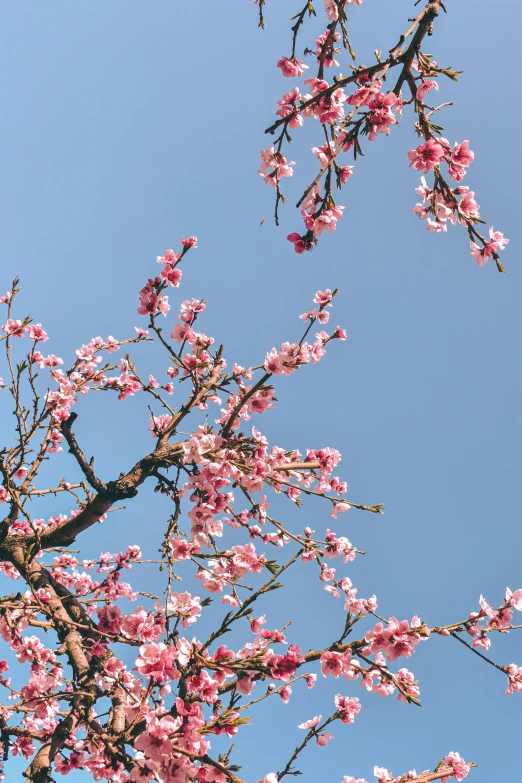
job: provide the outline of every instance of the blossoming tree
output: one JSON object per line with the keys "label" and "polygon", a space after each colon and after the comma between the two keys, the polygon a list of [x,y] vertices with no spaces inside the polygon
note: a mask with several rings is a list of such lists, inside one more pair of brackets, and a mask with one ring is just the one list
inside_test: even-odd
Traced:
{"label": "blossoming tree", "polygon": [[[261,701],[294,698],[330,677],[339,685],[328,715],[308,717],[303,699],[302,740],[278,772],[268,760],[262,783],[276,783],[299,772],[314,744],[324,748],[343,725],[364,719],[355,687],[411,705],[420,704],[420,689],[409,660],[432,636],[451,637],[503,674],[508,694],[522,690],[522,668],[490,659],[491,638],[517,627],[513,612],[522,610],[522,590],[507,590],[492,603],[482,596],[467,617],[431,627],[416,616],[409,620],[379,615],[376,595],[361,597],[346,571],[339,575],[333,561],[348,564],[362,553],[348,538],[329,529],[318,537],[310,527],[296,529],[273,511],[275,494],[297,506],[320,497],[336,528],[350,507],[369,515],[382,513],[383,507],[353,502],[338,471],[340,452],[316,443],[303,455],[290,444],[270,444],[255,419],[274,407],[276,385],[305,365],[315,364],[347,337],[342,327],[329,325],[336,290],[318,290],[302,316],[302,333],[244,367],[226,360],[224,349],[198,328],[205,309],[204,300],[178,298],[176,318],[170,319],[169,289],[180,288],[184,259],[198,247],[195,236],[157,258],[160,273],[148,279],[138,294],[142,325],[127,339],[93,337],[68,362],[43,349],[48,337],[42,325],[20,314],[18,279],[1,299],[5,369],[1,392],[10,398],[14,422],[10,439],[4,427],[0,455],[1,486],[0,565],[4,581],[13,580],[0,602],[0,632],[6,652],[0,663],[0,682],[6,699],[0,703],[0,727],[4,766],[12,755],[27,758],[26,779],[43,783],[77,770],[85,779],[169,783],[246,783],[231,747],[219,753],[212,746],[233,738],[234,744],[250,741],[244,729]],[[307,67],[295,54],[308,16],[325,12],[326,29],[308,54],[317,61],[317,73],[306,81],[310,94],[295,86],[278,102],[278,120],[267,130],[278,138],[262,155],[261,175],[276,191],[275,217],[283,197],[280,180],[294,173],[282,150],[303,121],[316,122],[320,145],[311,149],[321,167],[300,200],[306,231],[288,236],[298,254],[311,249],[324,231],[334,231],[343,209],[334,202],[334,188],[346,184],[353,167],[340,164],[340,153],[360,154],[365,135],[370,142],[394,129],[404,109],[412,109],[420,142],[408,155],[410,165],[433,179],[421,179],[415,211],[432,231],[445,231],[448,223],[464,227],[479,267],[491,257],[502,272],[499,254],[509,241],[493,228],[483,237],[475,194],[460,183],[474,157],[466,140],[451,147],[432,118],[442,107],[425,102],[439,88],[438,77],[457,78],[457,72],[439,65],[422,49],[445,3],[427,3],[386,56],[327,81],[324,71],[339,67],[335,58],[341,45],[353,56],[346,16],[361,0],[325,0],[323,11],[307,2],[293,19],[291,51],[277,63],[284,77],[300,80]],[[137,394],[149,408],[150,450],[132,466],[116,465],[112,475],[102,477],[74,433],[77,401],[94,390],[114,393],[121,402]],[[120,551],[85,560],[78,549],[89,530],[102,521],[109,526],[119,505],[150,489],[167,497],[171,505],[157,563],[165,586],[163,597],[135,591],[122,574],[146,562],[137,546],[124,542]],[[344,604],[344,628],[322,630],[329,638],[306,652],[287,626],[274,628],[263,611],[266,595],[281,588],[288,570],[302,568],[313,591],[318,585]],[[429,771],[395,774],[375,766],[378,783],[463,779],[475,764],[444,748]],[[163,348],[164,360],[154,376],[143,377],[129,352],[134,344],[155,341]],[[73,511],[40,519],[39,501],[68,497]],[[69,452],[74,480],[52,476],[54,455],[65,449]],[[201,615],[214,619],[211,633],[197,634]],[[259,22],[264,27],[265,0],[258,0]],[[363,783],[347,771],[343,783]]]}

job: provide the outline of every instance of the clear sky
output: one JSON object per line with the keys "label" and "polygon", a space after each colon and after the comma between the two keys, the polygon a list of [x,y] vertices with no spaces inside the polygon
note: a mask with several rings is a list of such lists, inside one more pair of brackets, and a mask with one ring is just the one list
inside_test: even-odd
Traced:
{"label": "clear sky", "polygon": [[[270,348],[299,334],[299,318],[317,289],[340,287],[333,320],[348,329],[348,342],[334,346],[322,364],[277,382],[278,407],[258,422],[271,442],[289,448],[337,447],[343,454],[342,473],[353,501],[386,504],[386,516],[376,517],[350,510],[332,528],[369,553],[345,569],[364,597],[376,592],[381,613],[409,619],[416,613],[431,625],[460,619],[477,609],[480,592],[497,605],[506,586],[520,587],[521,340],[519,247],[520,115],[518,88],[520,9],[516,0],[450,2],[428,46],[438,63],[465,71],[458,84],[441,82],[440,101],[454,100],[442,119],[450,142],[469,138],[476,157],[467,177],[486,220],[512,239],[503,257],[508,274],[500,276],[492,264],[477,270],[463,229],[432,236],[412,213],[418,176],[409,168],[406,154],[416,143],[409,113],[391,136],[367,145],[340,200],[347,208],[336,234],[325,236],[313,253],[296,256],[285,235],[302,227],[294,206],[315,163],[309,151],[320,136],[296,131],[292,154],[297,168],[279,230],[271,222],[273,194],[256,173],[277,100],[293,83],[282,78],[274,63],[289,50],[289,17],[299,9],[297,0],[267,0],[267,30],[258,30],[256,10],[251,0],[194,3],[81,0],[41,2],[2,2],[0,58],[5,79],[2,94],[1,290],[6,290],[15,274],[23,280],[23,308],[50,333],[49,349],[66,359],[94,334],[126,336],[136,322],[137,290],[158,269],[154,260],[183,235],[197,234],[200,244],[185,266],[180,296],[207,299],[203,330],[225,344],[229,361],[256,365]],[[374,763],[399,772],[431,766],[451,749],[480,764],[472,783],[519,781],[521,713],[517,696],[505,697],[506,678],[451,640],[435,639],[418,649],[408,666],[421,680],[422,710],[345,686],[362,700],[363,710],[354,726],[336,726],[328,749],[312,747],[305,758],[303,783],[342,780],[343,775],[371,778]],[[136,398],[121,405],[93,395],[79,406],[78,437],[109,479],[151,447],[146,406]],[[300,736],[295,724],[329,708],[338,682],[259,712],[257,728],[240,733],[238,758],[247,781],[282,767]],[[271,602],[270,628],[292,616],[292,634],[306,648],[331,640],[342,624],[342,607],[302,575]],[[84,556],[137,543],[153,557],[167,509],[143,490],[128,510],[82,538]],[[371,63],[373,49],[389,50],[415,9],[410,1],[367,0],[349,13],[358,62]],[[495,638],[490,654],[498,663],[522,662],[520,638]],[[326,507],[316,504],[289,518],[296,525],[322,528],[329,523]],[[135,575],[136,583],[161,591],[160,579],[152,571]],[[144,367],[154,368],[155,349],[139,353]],[[20,767],[13,763],[8,780],[15,779]],[[79,772],[70,781],[89,779]]]}

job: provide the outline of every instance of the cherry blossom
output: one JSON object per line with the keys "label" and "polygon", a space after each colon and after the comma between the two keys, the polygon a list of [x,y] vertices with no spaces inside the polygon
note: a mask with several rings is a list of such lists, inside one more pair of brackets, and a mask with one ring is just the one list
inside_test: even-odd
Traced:
{"label": "cherry blossom", "polygon": [[277,66],[281,71],[283,75],[288,78],[299,77],[303,75],[308,66],[294,58],[283,57],[278,61]]}

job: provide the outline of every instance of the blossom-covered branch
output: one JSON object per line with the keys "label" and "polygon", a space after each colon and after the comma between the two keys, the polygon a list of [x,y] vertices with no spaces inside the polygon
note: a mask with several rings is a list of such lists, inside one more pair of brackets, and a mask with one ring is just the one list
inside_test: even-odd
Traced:
{"label": "blossom-covered branch", "polygon": [[[438,89],[441,76],[456,82],[460,72],[439,64],[424,49],[426,40],[433,34],[438,15],[448,9],[441,0],[426,3],[384,58],[379,50],[374,50],[377,62],[369,66],[357,65],[353,48],[348,36],[347,21],[353,5],[361,5],[361,0],[324,0],[324,10],[318,12],[309,1],[293,19],[290,56],[281,57],[277,64],[283,76],[290,79],[303,79],[308,92],[296,85],[277,102],[277,119],[265,132],[276,137],[273,144],[261,152],[261,176],[275,191],[275,222],[279,223],[279,205],[286,200],[281,187],[282,179],[294,176],[294,162],[288,160],[285,145],[291,143],[290,131],[296,130],[307,121],[316,121],[320,127],[318,144],[310,150],[320,163],[320,169],[297,203],[304,221],[305,230],[293,232],[287,236],[298,254],[312,249],[324,231],[334,232],[345,208],[336,202],[335,189],[342,189],[352,176],[354,167],[342,162],[341,153],[352,153],[355,162],[362,153],[365,140],[374,141],[381,135],[389,135],[394,126],[398,126],[405,109],[413,109],[415,133],[422,138],[422,143],[408,153],[409,166],[434,177],[429,185],[423,175],[416,191],[422,199],[414,207],[414,213],[426,221],[428,231],[446,232],[448,224],[463,226],[467,231],[473,256],[480,268],[492,257],[499,271],[505,271],[499,257],[509,240],[491,226],[488,236],[481,232],[482,221],[474,192],[464,185],[451,186],[447,180],[461,183],[474,157],[467,140],[452,146],[441,134],[443,128],[433,120],[436,113],[453,102],[447,101],[435,107],[427,102]],[[302,61],[297,55],[297,43],[306,28],[305,21],[314,17],[325,14],[327,27],[315,40],[315,49],[306,46]],[[336,71],[341,65],[336,58],[344,50],[351,57],[350,73],[346,75]],[[313,75],[307,75],[306,57],[315,58],[317,65]],[[331,79],[325,78],[326,71],[334,74]],[[397,78],[387,89],[395,71]]]}
{"label": "blossom-covered branch", "polygon": [[[513,664],[498,664],[489,657],[492,636],[518,629],[512,613],[522,610],[522,590],[507,591],[498,609],[481,596],[478,610],[462,620],[432,627],[415,615],[411,621],[378,616],[377,596],[360,597],[348,574],[338,574],[333,562],[348,564],[364,553],[343,534],[286,523],[275,509],[276,495],[299,508],[312,496],[324,502],[332,520],[354,508],[381,515],[383,504],[352,503],[346,482],[336,473],[342,455],[334,448],[314,446],[302,454],[294,447],[271,445],[252,420],[275,406],[275,387],[284,377],[319,363],[332,346],[346,340],[345,330],[328,324],[337,289],[317,290],[310,307],[301,314],[297,337],[271,348],[250,367],[227,364],[224,348],[197,328],[206,302],[193,298],[180,301],[176,316],[169,324],[170,296],[180,287],[182,259],[198,245],[194,236],[157,258],[161,273],[149,279],[139,292],[138,314],[148,320],[126,339],[96,337],[80,347],[69,367],[55,354],[43,355],[48,333],[29,317],[17,318],[19,281],[1,300],[7,311],[2,328],[7,375],[1,394],[10,395],[14,413],[13,433],[0,452],[0,502],[6,513],[0,525],[0,571],[19,588],[0,599],[0,633],[10,655],[0,661],[0,682],[8,697],[0,706],[0,725],[5,763],[11,755],[27,758],[26,779],[45,783],[78,768],[97,780],[178,783],[247,783],[230,751],[213,755],[212,736],[236,737],[250,720],[245,711],[274,696],[288,703],[294,687],[313,688],[318,679],[330,676],[344,683],[327,716],[304,719],[299,728],[308,732],[279,773],[260,771],[266,783],[274,783],[293,773],[313,743],[322,749],[359,716],[363,706],[352,690],[357,680],[367,692],[396,697],[402,704],[420,704],[420,685],[410,669],[393,667],[400,658],[410,659],[420,643],[435,636],[455,638],[507,677],[507,694],[522,690],[522,669]],[[148,402],[151,450],[134,463],[102,476],[75,433],[75,423],[97,391],[116,395],[121,404],[136,394]],[[173,503],[163,533],[160,562],[144,558],[136,545],[83,560],[71,543],[88,539],[92,526],[111,523],[122,501],[129,501],[149,486]],[[260,608],[266,595],[281,588],[288,571],[303,568],[311,583],[345,603],[342,628],[325,630],[317,648],[304,653],[288,622],[272,628]],[[473,765],[451,751],[434,771],[395,778],[384,768],[374,767],[378,783],[463,779]],[[156,375],[144,377],[128,352],[116,363],[114,354],[154,339],[165,353]],[[121,577],[130,569],[156,567],[163,582],[163,598],[135,590]],[[43,480],[52,474],[54,455],[68,447],[72,476]],[[61,505],[46,519],[37,509],[43,500],[70,498],[73,508],[65,515]],[[199,640],[190,629],[203,614],[213,619],[211,634]],[[186,588],[188,579],[196,579],[203,597]],[[232,629],[238,642],[229,647],[223,640]]]}

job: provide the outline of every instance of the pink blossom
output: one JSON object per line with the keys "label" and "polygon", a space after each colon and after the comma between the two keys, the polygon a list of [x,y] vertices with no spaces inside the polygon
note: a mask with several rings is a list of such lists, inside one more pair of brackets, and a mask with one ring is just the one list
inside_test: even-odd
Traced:
{"label": "pink blossom", "polygon": [[161,273],[161,277],[164,279],[167,284],[173,287],[178,287],[182,276],[182,273],[180,269],[171,267],[169,266],[165,266]]}
{"label": "pink blossom", "polygon": [[505,597],[505,602],[519,611],[522,611],[522,589],[518,589],[513,592],[508,588],[506,588]]}
{"label": "pink blossom", "polygon": [[265,370],[269,373],[278,375],[283,373],[283,365],[280,357],[276,349],[274,347],[270,352],[266,354],[264,365]]}
{"label": "pink blossom", "polygon": [[433,89],[437,91],[439,90],[439,85],[436,81],[432,80],[424,80],[418,85],[416,93],[416,100],[422,103],[428,92]]}
{"label": "pink blossom", "polygon": [[325,291],[317,291],[314,298],[313,302],[323,307],[321,308],[327,307],[331,307],[332,298],[332,293],[330,289],[326,289]]}
{"label": "pink blossom", "polygon": [[280,108],[276,111],[276,115],[285,118],[291,117],[288,121],[289,127],[293,129],[303,124],[303,118],[299,111],[300,106],[296,103],[301,97],[298,87],[294,87],[290,92],[285,94],[277,104]]}
{"label": "pink blossom", "polygon": [[358,698],[352,697],[345,697],[338,694],[335,697],[335,705],[340,715],[340,719],[343,724],[353,723],[355,716],[361,711],[361,706]]}
{"label": "pink blossom", "polygon": [[255,684],[254,680],[255,672],[247,672],[241,674],[243,675],[238,677],[237,684],[236,688],[238,692],[248,696],[252,691]]}
{"label": "pink blossom", "polygon": [[468,218],[472,217],[477,218],[479,217],[479,206],[474,198],[475,192],[471,191],[465,193],[461,198],[458,205],[459,212],[463,215]]}
{"label": "pink blossom", "polygon": [[318,736],[316,740],[316,744],[321,747],[323,747],[327,745],[330,739],[334,738],[333,734],[327,732],[323,732]]}
{"label": "pink blossom", "polygon": [[23,338],[24,334],[24,328],[20,320],[8,319],[6,323],[2,326],[2,330],[9,336],[17,338]]}
{"label": "pink blossom", "polygon": [[504,250],[506,245],[509,243],[509,239],[506,239],[501,232],[495,232],[492,226],[489,230],[490,241],[480,248],[475,242],[471,241],[470,246],[472,251],[471,256],[475,258],[478,266],[481,267],[485,265],[489,258],[500,251]]}
{"label": "pink blossom", "polygon": [[46,332],[42,328],[41,324],[32,324],[25,327],[25,331],[28,335],[31,340],[43,342],[48,340],[48,336]]}
{"label": "pink blossom", "polygon": [[393,112],[398,97],[392,92],[385,94],[379,92],[373,96],[368,105],[369,109],[367,124],[369,132],[368,137],[370,141],[373,141],[379,133],[389,134],[391,125],[396,124],[396,120]]}
{"label": "pink blossom", "polygon": [[194,337],[195,333],[194,332],[188,323],[183,323],[183,322],[175,325],[174,329],[169,336],[174,339],[178,344],[182,343],[186,340],[190,342]]}
{"label": "pink blossom", "polygon": [[172,555],[175,560],[189,560],[194,546],[191,542],[175,537],[170,539],[169,544],[172,551]]}
{"label": "pink blossom", "polygon": [[310,242],[306,242],[297,232],[293,232],[287,236],[287,240],[294,243],[294,249],[296,253],[301,254],[308,250],[312,250],[312,245]]}
{"label": "pink blossom", "polygon": [[194,623],[200,615],[202,608],[199,597],[192,597],[189,592],[181,593],[172,592],[168,608],[171,613],[181,618],[182,622],[182,627],[185,628]]}
{"label": "pink blossom", "polygon": [[398,700],[404,703],[408,702],[407,696],[417,697],[420,693],[420,689],[414,684],[415,680],[415,676],[405,668],[401,668],[398,672],[396,676],[397,683],[400,687],[401,691],[398,695]]}
{"label": "pink blossom", "polygon": [[337,20],[339,15],[338,6],[336,0],[324,0],[325,9],[327,14],[327,18],[330,20]]}
{"label": "pink blossom", "polygon": [[278,183],[281,178],[294,176],[292,167],[293,161],[288,162],[284,155],[276,150],[273,146],[261,151],[262,162],[258,173],[263,177],[265,183],[270,184],[274,189],[277,188]]}
{"label": "pink blossom", "polygon": [[315,96],[327,89],[328,89],[329,85],[325,80],[316,78],[312,78],[304,80],[304,84],[309,85],[310,88],[314,96]]}
{"label": "pink blossom", "polygon": [[342,183],[346,184],[347,180],[352,176],[354,166],[339,166],[337,172],[339,177]]}
{"label": "pink blossom", "polygon": [[[324,0],[325,9],[329,20],[337,20],[339,17],[339,7],[340,3],[335,0]],[[344,0],[344,6],[351,4],[360,5],[362,2],[362,0]]]}
{"label": "pink blossom", "polygon": [[298,728],[305,730],[311,729],[316,727],[322,720],[322,716],[318,715],[313,718],[306,721],[298,725]]}
{"label": "pink blossom", "polygon": [[474,153],[469,148],[469,141],[467,140],[460,143],[455,143],[453,152],[451,154],[451,163],[455,166],[459,166],[465,168],[469,166],[474,161]]}
{"label": "pink blossom", "polygon": [[332,232],[336,230],[337,220],[343,215],[344,206],[338,206],[325,210],[316,218],[310,215],[303,210],[302,214],[305,219],[305,223],[313,232],[316,236],[320,236],[323,232],[325,230]]}
{"label": "pink blossom", "polygon": [[98,627],[103,631],[115,634],[119,634],[122,628],[124,618],[119,608],[109,604],[98,610],[98,619],[99,617]]}
{"label": "pink blossom", "polygon": [[123,621],[123,632],[133,639],[139,639],[145,642],[157,642],[164,630],[165,626],[165,618],[160,615],[149,614],[144,608],[140,607],[133,612],[125,617]]}
{"label": "pink blossom", "polygon": [[154,761],[158,761],[168,758],[171,752],[171,747],[172,743],[170,738],[175,732],[177,727],[173,717],[167,716],[158,720],[156,716],[152,715],[146,715],[147,730],[143,733],[139,734],[134,744],[135,748],[143,751],[148,758]]}
{"label": "pink blossom", "polygon": [[[416,630],[410,628],[407,620],[399,621],[394,617],[390,617],[386,628],[381,621],[375,625],[374,629],[366,632],[365,639],[369,646],[370,653],[377,653],[382,649],[389,660],[393,661],[400,657],[410,657],[414,651],[414,647],[425,635],[421,636]],[[418,617],[413,619],[418,621]]]}
{"label": "pink blossom", "polygon": [[410,166],[425,173],[437,167],[446,155],[444,147],[440,144],[440,140],[430,139],[423,144],[418,146],[415,150],[408,151],[408,157],[410,161]]}
{"label": "pink blossom", "polygon": [[322,124],[333,124],[339,119],[344,118],[345,114],[344,104],[348,99],[342,88],[338,88],[327,95],[323,95],[313,109],[313,115],[318,118]]}
{"label": "pink blossom", "polygon": [[344,659],[341,653],[331,651],[327,651],[322,654],[320,658],[322,674],[326,678],[330,673],[334,678],[338,678],[342,674],[344,665]]}
{"label": "pink blossom", "polygon": [[318,182],[308,193],[302,204],[302,209],[306,211],[316,206],[322,202],[321,191],[321,186]]}
{"label": "pink blossom", "polygon": [[180,674],[174,663],[174,659],[176,652],[174,648],[167,648],[165,644],[161,643],[151,643],[139,647],[140,654],[136,661],[136,668],[140,674],[153,678],[159,682],[165,682],[169,679],[176,680],[180,678]]}
{"label": "pink blossom", "polygon": [[209,704],[214,704],[218,699],[218,684],[215,680],[211,679],[208,673],[203,670],[200,674],[187,678],[187,689],[189,693],[198,693],[203,701],[207,702]]}
{"label": "pink blossom", "polygon": [[152,316],[159,312],[166,316],[170,308],[168,301],[168,296],[161,295],[158,293],[161,289],[162,282],[160,277],[156,277],[155,279],[151,278],[147,281],[146,285],[139,291],[140,302],[140,306],[137,311],[140,315],[148,315]]}
{"label": "pink blossom", "polygon": [[277,67],[281,69],[282,75],[288,78],[300,77],[304,74],[304,70],[309,67],[295,58],[282,57],[277,63]]}
{"label": "pink blossom", "polygon": [[167,430],[172,420],[172,416],[165,414],[160,414],[162,415],[152,417],[148,428],[151,433],[153,437],[158,437],[159,434]]}
{"label": "pink blossom", "polygon": [[491,640],[484,631],[477,636],[473,639],[472,646],[475,648],[480,647],[485,651],[489,650],[491,644]]}
{"label": "pink blossom", "polygon": [[156,260],[158,263],[166,265],[176,265],[181,257],[181,253],[174,253],[173,249],[168,249],[163,256],[158,256]]}
{"label": "pink blossom", "polygon": [[317,318],[318,312],[315,308],[313,310],[309,310],[299,316],[304,321],[312,320],[316,318]]}
{"label": "pink blossom", "polygon": [[265,615],[262,615],[258,618],[253,619],[249,617],[250,627],[251,625],[251,631],[255,634],[259,633],[261,626],[265,624],[266,620]]}
{"label": "pink blossom", "polygon": [[[470,768],[460,756],[457,752],[450,752],[444,759],[445,764],[452,768],[452,774],[456,781],[461,781],[466,777],[470,770]],[[449,780],[449,776],[441,779],[444,783]]]}
{"label": "pink blossom", "polygon": [[266,662],[270,669],[272,677],[279,680],[287,681],[296,674],[297,666],[305,661],[300,648],[296,645],[290,645],[287,650],[287,654],[283,656],[273,655],[266,656]]}
{"label": "pink blossom", "polygon": [[[333,55],[335,51],[335,45],[339,40],[341,36],[339,32],[335,32],[332,37],[330,34],[330,30],[327,30],[318,37],[315,42],[317,46],[316,54],[318,59],[322,58],[324,67],[328,68],[333,66],[338,67],[339,63],[334,59]],[[326,43],[328,45],[325,50]]]}
{"label": "pink blossom", "polygon": [[510,695],[515,692],[519,692],[522,693],[522,667],[519,667],[513,663],[506,667],[506,672],[508,676],[508,687],[506,691],[506,695]]}

